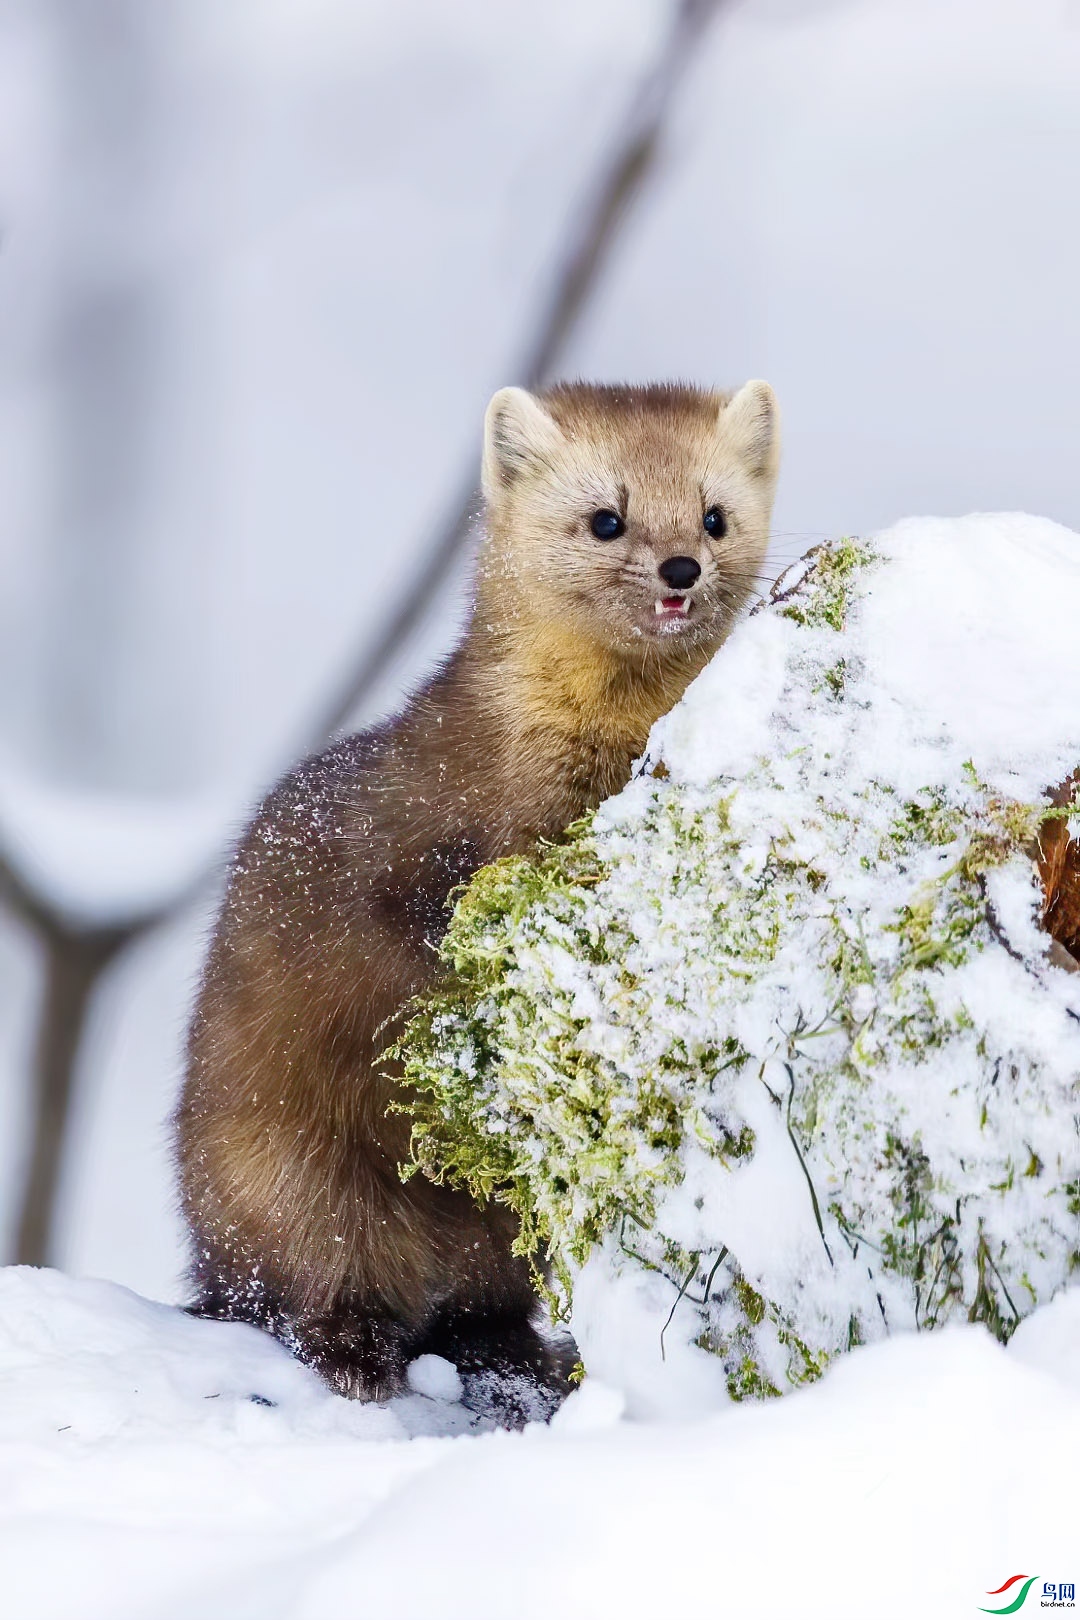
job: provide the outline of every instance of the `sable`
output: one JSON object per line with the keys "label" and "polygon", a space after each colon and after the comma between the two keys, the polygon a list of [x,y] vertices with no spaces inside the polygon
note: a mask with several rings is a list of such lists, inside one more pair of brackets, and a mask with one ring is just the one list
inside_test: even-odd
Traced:
{"label": "sable", "polygon": [[483,864],[550,838],[624,784],[655,720],[675,703],[724,638],[753,588],[766,548],[779,449],[776,403],[766,383],[749,383],[733,397],[675,385],[613,388],[563,385],[538,398],[516,388],[499,391],[487,410],[483,473],[488,516],[471,623],[461,647],[394,722],[346,739],[300,766],[271,792],[237,850],[210,948],[189,1039],[187,1075],[175,1123],[182,1198],[193,1241],[197,1313],[252,1321],[278,1335],[343,1394],[381,1400],[401,1390],[410,1358],[443,1353],[473,1378],[472,1397],[520,1418],[534,1389],[550,1411],[563,1391],[571,1349],[548,1342],[534,1326],[537,1304],[525,1262],[510,1253],[516,1220],[498,1205],[479,1210],[466,1194],[398,1174],[408,1150],[408,1120],[386,1112],[397,1082],[381,1057],[413,995],[433,981],[451,891]]}

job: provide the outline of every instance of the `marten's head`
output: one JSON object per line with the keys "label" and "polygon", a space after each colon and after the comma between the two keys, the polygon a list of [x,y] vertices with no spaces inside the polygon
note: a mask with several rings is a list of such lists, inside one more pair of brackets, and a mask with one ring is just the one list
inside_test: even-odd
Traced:
{"label": "marten's head", "polygon": [[732,396],[680,385],[614,386],[562,384],[537,397],[517,387],[496,392],[486,415],[483,472],[489,533],[479,572],[482,612],[500,621],[557,622],[587,643],[634,657],[647,650],[680,658],[718,646],[753,589],[767,546],[779,455],[778,411],[769,384],[753,380]]}

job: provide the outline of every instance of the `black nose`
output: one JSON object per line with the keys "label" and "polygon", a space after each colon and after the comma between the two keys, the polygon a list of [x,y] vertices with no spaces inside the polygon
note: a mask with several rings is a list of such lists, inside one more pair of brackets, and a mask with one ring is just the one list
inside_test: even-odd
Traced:
{"label": "black nose", "polygon": [[684,556],[675,556],[667,559],[659,566],[659,574],[668,585],[679,590],[686,590],[695,583],[701,572],[700,564],[692,558]]}

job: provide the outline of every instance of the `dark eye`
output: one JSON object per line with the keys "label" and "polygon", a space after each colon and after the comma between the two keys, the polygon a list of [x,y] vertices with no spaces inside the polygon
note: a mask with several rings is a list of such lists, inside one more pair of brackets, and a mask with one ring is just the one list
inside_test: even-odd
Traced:
{"label": "dark eye", "polygon": [[599,509],[593,513],[590,522],[591,531],[596,538],[603,540],[610,540],[620,537],[625,531],[625,523],[618,513],[609,509]]}
{"label": "dark eye", "polygon": [[717,538],[725,536],[727,529],[727,523],[724,512],[718,507],[713,506],[706,510],[703,517],[703,526],[709,535]]}

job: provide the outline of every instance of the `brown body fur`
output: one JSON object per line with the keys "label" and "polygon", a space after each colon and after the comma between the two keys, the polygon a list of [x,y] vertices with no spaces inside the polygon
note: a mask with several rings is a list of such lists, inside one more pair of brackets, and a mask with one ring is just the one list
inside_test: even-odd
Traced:
{"label": "brown body fur", "polygon": [[[342,1392],[372,1397],[400,1390],[408,1358],[430,1349],[462,1366],[524,1373],[539,1384],[561,1389],[566,1359],[530,1326],[536,1302],[524,1263],[510,1254],[514,1226],[507,1212],[416,1177],[403,1185],[397,1168],[408,1156],[408,1119],[385,1111],[395,1085],[377,1061],[410,997],[433,981],[450,891],[482,864],[549,838],[624,784],[655,720],[672,705],[726,634],[765,552],[776,456],[771,394],[751,384],[731,406],[733,442],[716,437],[728,400],[687,390],[555,391],[542,405],[512,389],[497,395],[489,412],[485,478],[490,518],[472,624],[461,648],[396,721],[370,734],[347,738],[299,768],[272,792],[237,851],[190,1035],[188,1076],[176,1119],[183,1202],[193,1235],[200,1312],[253,1320],[279,1334]],[[687,632],[664,639],[647,633],[658,562],[694,544],[705,568]],[[703,452],[730,513],[726,567],[700,545]],[[627,539],[617,554],[580,530],[591,509],[621,500],[627,516]]]}

